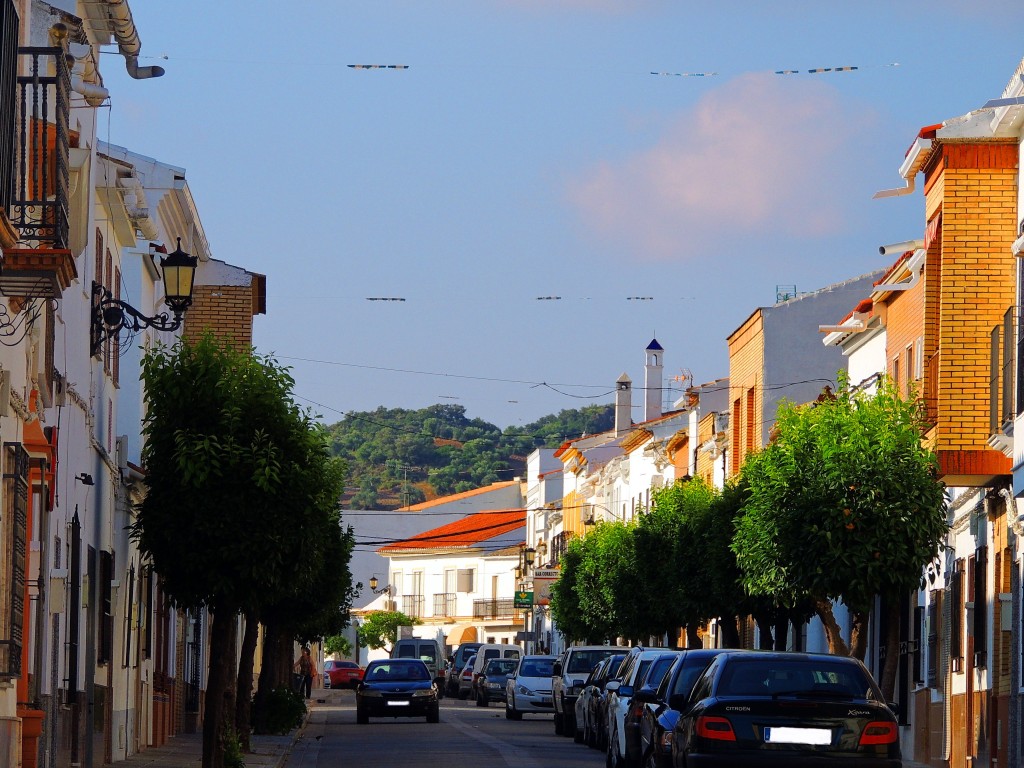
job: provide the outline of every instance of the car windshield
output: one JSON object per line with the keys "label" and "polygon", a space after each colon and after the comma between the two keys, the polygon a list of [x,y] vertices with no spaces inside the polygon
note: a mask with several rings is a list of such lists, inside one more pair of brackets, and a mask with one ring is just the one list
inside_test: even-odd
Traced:
{"label": "car windshield", "polygon": [[602,660],[615,653],[615,649],[592,649],[594,650],[576,651],[571,653],[568,660],[566,672],[571,673],[578,673],[589,672]]}
{"label": "car windshield", "polygon": [[366,670],[365,679],[371,682],[380,681],[426,681],[430,679],[429,673],[422,663],[412,663],[396,660],[373,664]]}
{"label": "car windshield", "polygon": [[518,660],[512,659],[495,659],[489,661],[485,670],[485,675],[490,676],[497,676],[504,675],[514,672]]}
{"label": "car windshield", "polygon": [[734,696],[805,696],[809,697],[870,699],[877,698],[874,686],[864,671],[856,665],[823,659],[787,659],[770,658],[766,659],[732,659],[723,671],[717,687],[717,695]]}
{"label": "car windshield", "polygon": [[553,665],[554,661],[552,659],[540,660],[535,660],[527,659],[523,661],[518,674],[523,677],[551,677],[553,673]]}

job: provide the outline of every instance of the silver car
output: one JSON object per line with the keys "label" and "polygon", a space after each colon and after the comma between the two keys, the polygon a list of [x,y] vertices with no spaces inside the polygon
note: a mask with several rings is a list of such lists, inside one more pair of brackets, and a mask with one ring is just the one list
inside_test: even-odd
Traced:
{"label": "silver car", "polygon": [[556,660],[554,656],[529,655],[521,658],[513,674],[507,681],[506,694],[506,718],[512,720],[521,720],[524,713],[542,713],[549,714],[554,711],[552,696],[552,680],[553,666]]}

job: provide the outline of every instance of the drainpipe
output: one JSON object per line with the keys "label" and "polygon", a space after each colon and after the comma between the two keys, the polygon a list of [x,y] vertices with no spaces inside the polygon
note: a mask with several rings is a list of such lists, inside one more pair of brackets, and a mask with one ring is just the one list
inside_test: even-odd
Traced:
{"label": "drainpipe", "polygon": [[162,76],[165,72],[164,68],[157,66],[138,67],[138,56],[141,49],[141,45],[127,0],[105,0],[116,41],[120,52],[125,59],[127,72],[133,79],[148,79]]}

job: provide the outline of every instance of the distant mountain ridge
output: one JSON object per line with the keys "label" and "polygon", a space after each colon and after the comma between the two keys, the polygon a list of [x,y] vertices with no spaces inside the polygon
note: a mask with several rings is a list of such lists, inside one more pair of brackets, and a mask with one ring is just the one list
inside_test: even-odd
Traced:
{"label": "distant mountain ridge", "polygon": [[348,413],[344,419],[328,427],[332,452],[348,461],[349,476],[342,506],[348,509],[391,509],[521,476],[525,469],[525,458],[537,447],[557,447],[567,440],[612,429],[614,422],[614,405],[593,405],[549,415],[523,427],[502,429],[483,420],[468,418],[463,406],[439,404],[416,410],[380,407],[373,411]]}

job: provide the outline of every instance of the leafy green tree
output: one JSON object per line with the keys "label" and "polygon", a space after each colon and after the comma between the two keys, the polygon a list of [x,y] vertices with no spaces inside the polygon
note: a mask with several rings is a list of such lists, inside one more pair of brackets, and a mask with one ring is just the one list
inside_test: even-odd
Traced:
{"label": "leafy green tree", "polygon": [[[774,438],[764,451],[749,458],[741,470],[749,491],[733,544],[748,592],[792,604],[809,594],[823,622],[832,652],[864,657],[869,612],[877,595],[893,610],[897,611],[901,596],[918,587],[924,566],[936,556],[947,532],[944,486],[937,480],[937,459],[921,443],[925,415],[920,400],[903,400],[889,381],[881,382],[875,394],[855,393],[842,378],[838,392],[801,407],[785,403],[778,412]],[[884,693],[892,695],[898,658],[898,613],[889,613],[886,662],[881,681]],[[850,640],[845,640],[832,611],[832,600],[841,600],[850,610],[852,621]]]}
{"label": "leafy green tree", "polygon": [[357,628],[357,637],[360,645],[374,649],[389,649],[393,646],[397,639],[399,627],[416,625],[423,623],[419,618],[411,617],[399,611],[375,611],[368,614],[363,621]]}
{"label": "leafy green tree", "polygon": [[327,655],[339,655],[347,657],[351,656],[353,650],[351,641],[343,635],[339,634],[326,636],[324,639],[324,650]]}
{"label": "leafy green tree", "polygon": [[322,539],[308,532],[324,530],[324,503],[335,475],[325,478],[326,443],[309,416],[292,401],[292,378],[271,358],[222,346],[209,335],[194,344],[182,342],[172,348],[154,347],[142,359],[147,411],[144,426],[147,493],[131,532],[160,577],[163,589],[176,606],[192,608],[206,605],[212,613],[208,690],[203,729],[203,768],[222,768],[227,735],[234,724],[236,615],[258,615],[264,607],[289,599],[298,585],[312,590],[323,565]]}

